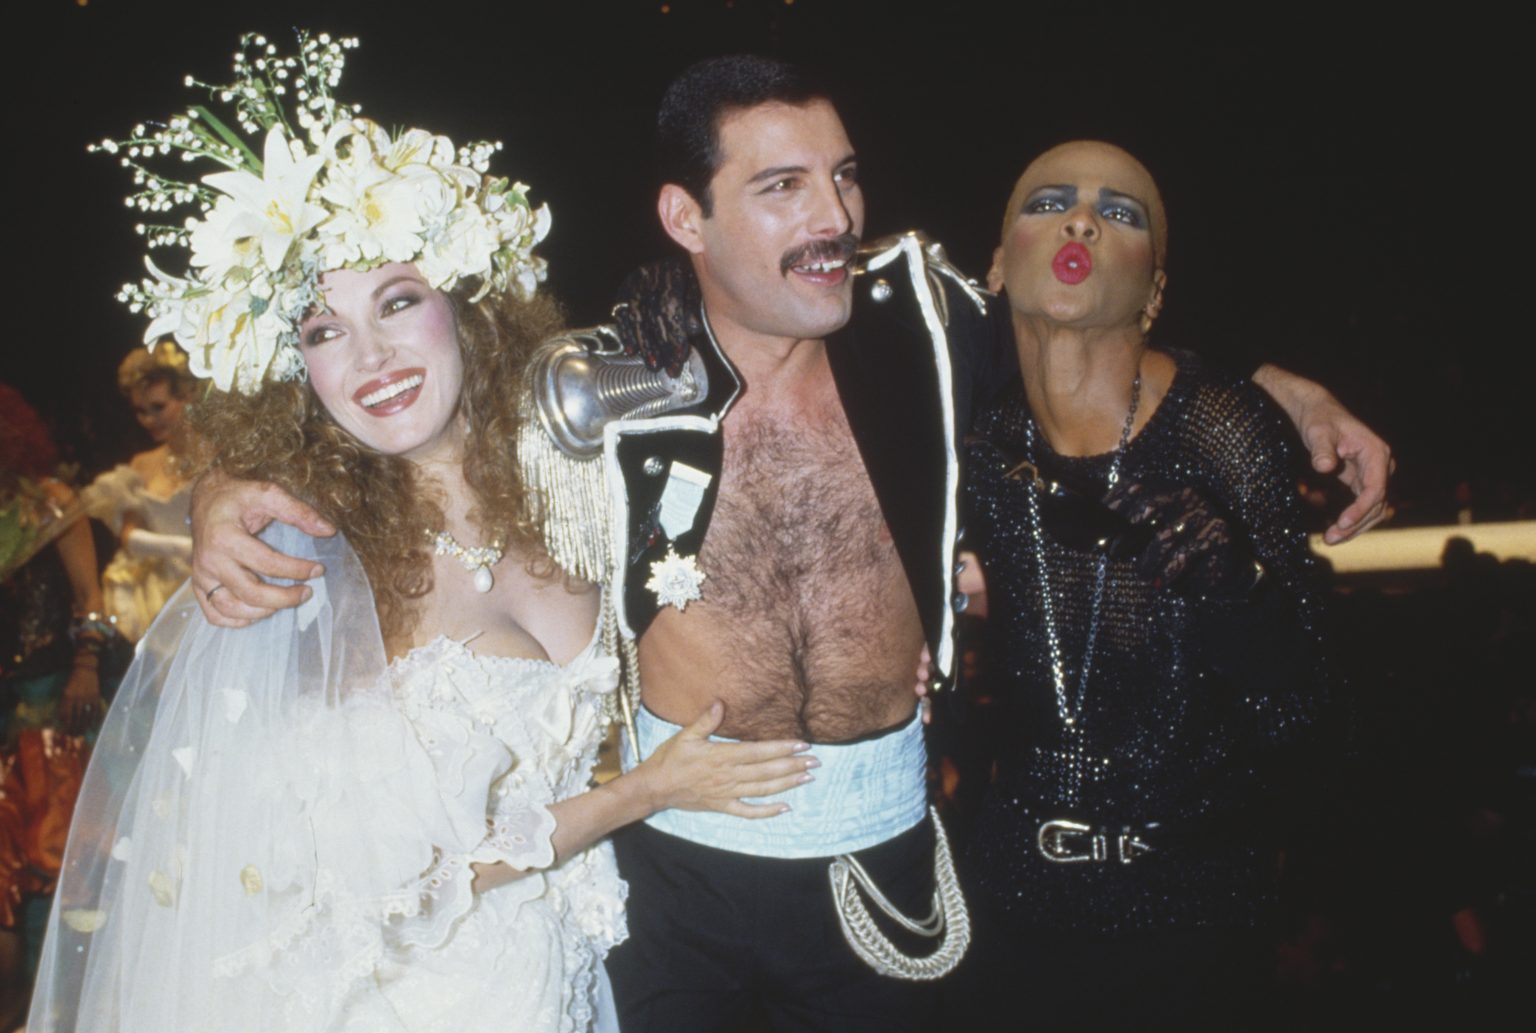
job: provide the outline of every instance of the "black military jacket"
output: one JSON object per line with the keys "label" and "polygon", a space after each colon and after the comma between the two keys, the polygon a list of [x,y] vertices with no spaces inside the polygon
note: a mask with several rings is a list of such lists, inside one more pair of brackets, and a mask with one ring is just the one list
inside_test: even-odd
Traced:
{"label": "black military jacket", "polygon": [[[970,424],[973,407],[996,380],[1001,345],[996,320],[988,317],[988,298],[948,264],[940,247],[912,233],[866,245],[859,253],[851,321],[826,340],[832,374],[862,458],[912,588],[939,680],[951,681],[955,669],[952,579],[959,536],[961,437]],[[692,346],[707,371],[708,391],[696,405],[660,416],[615,420],[605,428],[604,459],[613,510],[615,564],[624,573],[616,601],[623,633],[641,635],[660,610],[656,594],[647,587],[653,564],[673,549],[679,556],[697,556],[708,530],[724,455],[720,425],[743,386],[705,321]],[[711,478],[689,528],[669,538],[660,520],[660,503],[674,462],[685,464]]]}

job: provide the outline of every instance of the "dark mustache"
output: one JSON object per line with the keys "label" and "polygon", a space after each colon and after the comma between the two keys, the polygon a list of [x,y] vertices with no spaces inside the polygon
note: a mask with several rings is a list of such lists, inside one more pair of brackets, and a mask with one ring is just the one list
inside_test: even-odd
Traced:
{"label": "dark mustache", "polygon": [[810,242],[785,253],[781,260],[781,274],[787,274],[794,266],[802,266],[826,260],[851,259],[856,251],[858,244],[858,237],[850,232],[835,237]]}

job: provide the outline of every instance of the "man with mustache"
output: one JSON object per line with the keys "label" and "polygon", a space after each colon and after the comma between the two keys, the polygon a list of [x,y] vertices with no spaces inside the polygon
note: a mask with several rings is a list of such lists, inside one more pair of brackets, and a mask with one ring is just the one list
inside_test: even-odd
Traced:
{"label": "man with mustache", "polygon": [[[636,719],[639,754],[716,698],[726,705],[721,735],[751,739],[786,735],[817,744],[815,779],[783,797],[791,812],[756,824],[684,814],[627,829],[615,841],[630,886],[630,939],[608,962],[626,1032],[735,1029],[755,1006],[780,1030],[921,1030],[934,1024],[932,981],[965,948],[965,913],[951,895],[936,935],[908,934],[877,918],[884,935],[864,935],[857,902],[879,897],[920,926],[935,908],[935,869],[947,870],[942,842],[927,814],[923,747],[912,688],[914,662],[926,642],[941,680],[954,670],[950,579],[957,548],[958,439],[994,351],[982,297],[915,236],[871,246],[853,262],[865,215],[854,153],[834,106],[794,68],[758,58],[721,58],[689,68],[668,88],[658,119],[659,215],[668,234],[688,253],[703,304],[686,341],[645,341],[647,358],[682,375],[689,355],[708,376],[705,396],[679,411],[610,425],[604,459],[620,534],[622,583],[611,585],[622,632],[637,639],[644,708]],[[254,488],[225,487],[199,495],[199,589],[219,587],[209,619],[236,623],[296,602],[301,589],[259,585],[249,572],[302,578],[240,532],[275,517],[323,532],[302,506]]]}
{"label": "man with mustache", "polygon": [[[882,976],[846,942],[840,921],[858,913],[836,905],[828,871],[854,857],[874,890],[918,923],[935,913],[935,877],[952,889],[953,877],[926,807],[925,754],[912,688],[915,659],[927,640],[943,671],[952,666],[950,584],[958,527],[955,497],[958,469],[948,345],[926,254],[913,237],[862,256],[861,267],[882,262],[880,300],[854,288],[854,261],[865,218],[856,158],[834,106],[792,68],[754,58],[723,58],[693,66],[670,85],[658,114],[659,215],[666,233],[688,253],[703,305],[686,341],[672,341],[674,370],[687,352],[706,364],[709,393],[688,415],[620,421],[608,429],[616,466],[625,476],[624,541],[641,544],[618,558],[619,569],[646,571],[669,555],[684,557],[704,575],[687,607],[661,605],[629,578],[621,615],[638,640],[644,706],[636,720],[641,755],[663,740],[698,700],[725,699],[722,735],[753,740],[782,733],[816,744],[816,780],[783,796],[791,812],[753,826],[687,816],[627,828],[614,841],[631,888],[630,939],[608,961],[625,1030],[734,1030],[754,1005],[766,1011],[775,1029],[924,1029],[932,1022],[932,981],[965,950],[964,906],[950,893],[939,935],[864,945],[880,957],[893,947],[919,961],[885,960]],[[643,467],[673,471],[684,463],[705,489],[690,528],[656,536],[650,512],[668,488]],[[953,274],[951,321],[979,323],[982,309]]]}

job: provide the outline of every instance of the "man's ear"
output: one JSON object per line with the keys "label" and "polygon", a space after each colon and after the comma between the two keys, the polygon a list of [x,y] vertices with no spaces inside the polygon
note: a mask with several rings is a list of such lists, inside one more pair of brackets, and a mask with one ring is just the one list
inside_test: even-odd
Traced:
{"label": "man's ear", "polygon": [[691,254],[699,254],[705,249],[700,227],[704,218],[700,204],[681,186],[669,183],[662,186],[657,199],[657,211],[662,226],[667,235]]}
{"label": "man's ear", "polygon": [[1003,262],[1003,248],[1000,244],[994,251],[992,264],[986,276],[987,289],[994,294],[1000,292],[1004,285]]}

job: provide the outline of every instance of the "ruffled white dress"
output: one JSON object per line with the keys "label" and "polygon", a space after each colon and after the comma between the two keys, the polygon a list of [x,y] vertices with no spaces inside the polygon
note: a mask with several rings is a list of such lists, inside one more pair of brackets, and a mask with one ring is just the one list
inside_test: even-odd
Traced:
{"label": "ruffled white dress", "polygon": [[132,547],[124,543],[102,573],[105,612],[116,618],[118,631],[134,643],[143,637],[153,619],[190,574],[191,539],[186,523],[190,505],[191,485],[187,484],[166,499],[150,493],[141,474],[128,465],[120,465],[101,475],[81,493],[88,514],[106,524],[120,538],[123,533],[124,517],[131,512],[154,538],[152,545]]}
{"label": "ruffled white dress", "polygon": [[[463,644],[441,638],[386,667],[366,579],[344,542],[314,540],[280,527],[267,538],[276,549],[317,557],[328,569],[309,603],[246,629],[230,631],[207,626],[185,592],[174,598],[144,641],[108,718],[77,807],[28,1030],[139,1033],[326,1030],[581,1033],[617,1030],[601,959],[625,935],[622,884],[606,842],[553,865],[551,803],[587,789],[617,677],[617,663],[592,643],[570,664],[478,656]],[[499,861],[530,870],[524,877],[480,894],[472,893],[470,863]]]}

